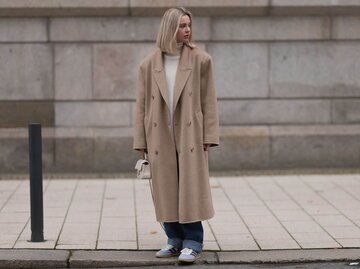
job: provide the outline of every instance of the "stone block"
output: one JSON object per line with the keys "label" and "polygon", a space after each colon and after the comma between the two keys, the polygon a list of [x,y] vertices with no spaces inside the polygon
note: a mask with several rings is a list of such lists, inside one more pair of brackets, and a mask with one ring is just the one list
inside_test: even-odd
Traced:
{"label": "stone block", "polygon": [[271,3],[270,15],[300,15],[298,14],[307,15],[327,15],[350,14],[358,14],[360,7],[360,3],[356,0],[344,0],[340,1],[326,0],[304,0],[300,1],[286,0],[273,0]]}
{"label": "stone block", "polygon": [[332,33],[331,35],[332,39],[348,39],[346,40],[360,39],[360,17],[358,16],[342,16],[340,17],[336,17],[332,18],[333,23],[332,24]]}
{"label": "stone block", "polygon": [[134,167],[136,162],[140,157],[140,154],[133,150],[132,146],[133,142],[133,133],[132,128],[120,128],[112,130],[107,130],[105,135],[104,130],[102,131],[103,135],[95,135],[94,140],[94,166],[97,171],[106,172],[130,172],[134,171],[134,177],[135,175]]}
{"label": "stone block", "polygon": [[55,98],[58,100],[77,100],[92,99],[92,49],[91,45],[87,45],[77,44],[73,45],[61,44],[57,44],[55,47]]}
{"label": "stone block", "polygon": [[0,16],[5,17],[45,17],[74,16],[120,16],[128,15],[128,0],[104,0],[100,1],[96,0],[74,1],[55,0],[51,1],[35,0],[29,1],[19,0],[21,1],[4,1],[0,2]]}
{"label": "stone block", "polygon": [[94,153],[93,138],[85,137],[56,137],[55,144],[55,167],[53,168],[55,172],[64,173],[70,172],[71,173],[77,172],[88,173],[94,172]]}
{"label": "stone block", "polygon": [[131,102],[59,102],[55,104],[55,125],[59,127],[63,126],[68,127],[92,127],[131,126]]}
{"label": "stone block", "polygon": [[83,18],[77,17],[79,18],[54,18],[50,19],[50,40],[53,41],[108,41],[148,41],[155,42],[158,28],[162,17],[93,17]]}
{"label": "stone block", "polygon": [[140,62],[151,52],[155,50],[154,44],[99,44],[94,46],[94,92],[93,94],[95,99],[104,99],[108,100],[121,99],[135,99],[138,80],[138,71]]}
{"label": "stone block", "polygon": [[274,126],[270,127],[271,137],[270,167],[274,168],[295,168],[328,167],[332,168],[337,167],[357,167],[360,161],[360,147],[359,143],[360,135],[360,127],[348,125],[326,126],[318,126]]}
{"label": "stone block", "polygon": [[220,125],[259,124],[306,124],[327,123],[331,123],[331,101],[327,100],[293,100],[289,99],[277,100],[267,99],[265,100],[238,100],[240,101],[231,100],[227,101],[223,100],[218,102],[219,107]]}
{"label": "stone block", "polygon": [[[29,169],[29,153],[28,130],[25,128],[15,128],[13,129],[0,129],[0,171],[3,173],[28,173]],[[54,163],[53,153],[54,151],[53,130],[45,128],[43,128],[42,132],[42,136],[43,140],[42,145],[43,168],[45,173],[53,167]]]}
{"label": "stone block", "polygon": [[41,123],[43,127],[48,126],[54,126],[54,102],[35,102],[9,101],[7,102],[0,102],[0,128],[19,127],[26,128],[29,122],[36,122]]}
{"label": "stone block", "polygon": [[310,43],[277,43],[271,44],[270,51],[270,58],[271,58],[269,79],[270,83],[270,91],[271,97],[341,97],[360,96],[360,77],[357,72],[360,68],[360,44],[356,43],[336,42],[329,42],[323,43],[314,42]]}
{"label": "stone block", "polygon": [[260,168],[264,168],[268,166],[270,146],[270,141],[269,130],[267,127],[258,126],[254,127],[221,127],[220,140],[220,147],[211,148],[209,152],[209,166],[210,170],[230,170],[237,171],[243,169]]}
{"label": "stone block", "polygon": [[52,73],[52,63],[51,46],[44,44],[0,44],[0,81],[3,81],[0,85],[0,100],[22,100],[49,99],[53,98]]}
{"label": "stone block", "polygon": [[268,97],[268,49],[266,44],[254,43],[249,44],[243,43],[212,43],[207,45],[207,50],[212,57],[214,62],[214,73],[217,92],[218,97],[223,98],[250,97]]}
{"label": "stone block", "polygon": [[347,100],[346,99],[342,100],[333,100],[332,113],[332,118],[333,122],[339,124],[360,123],[360,99],[351,100]]}
{"label": "stone block", "polygon": [[18,18],[14,19],[2,18],[0,21],[0,42],[47,42],[47,34],[46,19],[30,19]]}
{"label": "stone block", "polygon": [[269,0],[232,0],[224,1],[212,0],[208,1],[194,0],[178,0],[158,1],[136,0],[132,0],[130,3],[130,8],[132,16],[161,16],[169,8],[176,6],[183,6],[187,8],[196,16],[223,16],[234,15],[241,16],[262,15],[266,14],[269,4]]}
{"label": "stone block", "polygon": [[212,19],[213,30],[212,33],[212,40],[218,40],[222,41],[226,40],[233,41],[275,40],[315,40],[328,39],[330,36],[330,19],[326,17],[285,17],[253,17],[220,17]]}

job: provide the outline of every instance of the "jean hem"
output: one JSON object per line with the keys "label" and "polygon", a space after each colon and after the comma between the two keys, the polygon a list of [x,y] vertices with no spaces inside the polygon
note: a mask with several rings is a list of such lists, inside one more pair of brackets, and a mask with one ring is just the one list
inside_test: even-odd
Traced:
{"label": "jean hem", "polygon": [[199,242],[192,240],[184,240],[182,245],[184,249],[185,248],[189,248],[192,249],[198,253],[202,252],[203,246],[203,244]]}
{"label": "jean hem", "polygon": [[168,238],[168,239],[167,243],[175,247],[176,248],[181,249],[183,244],[183,240],[179,238]]}

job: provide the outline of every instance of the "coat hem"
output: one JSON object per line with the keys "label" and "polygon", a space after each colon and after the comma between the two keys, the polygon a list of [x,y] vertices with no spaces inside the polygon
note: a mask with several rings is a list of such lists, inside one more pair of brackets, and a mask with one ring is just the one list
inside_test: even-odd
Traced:
{"label": "coat hem", "polygon": [[189,220],[181,220],[177,219],[171,220],[161,220],[157,219],[157,221],[161,223],[168,222],[179,222],[181,224],[192,223],[201,221],[205,221],[210,219],[214,217],[214,214],[210,215],[212,216],[200,218]]}

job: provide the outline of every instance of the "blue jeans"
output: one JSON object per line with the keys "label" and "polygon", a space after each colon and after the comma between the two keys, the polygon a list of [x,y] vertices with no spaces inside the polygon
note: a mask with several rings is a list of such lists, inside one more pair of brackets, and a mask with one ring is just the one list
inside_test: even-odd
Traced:
{"label": "blue jeans", "polygon": [[165,222],[164,224],[165,232],[168,238],[168,244],[180,249],[185,248],[190,248],[194,250],[199,253],[203,250],[203,238],[204,234],[203,227],[201,221],[198,222],[182,224],[178,222]]}

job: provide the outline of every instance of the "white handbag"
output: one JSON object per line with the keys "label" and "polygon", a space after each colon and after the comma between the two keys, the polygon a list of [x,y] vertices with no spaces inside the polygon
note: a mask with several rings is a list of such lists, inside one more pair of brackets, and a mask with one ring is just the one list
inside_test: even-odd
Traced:
{"label": "white handbag", "polygon": [[151,172],[150,163],[147,159],[147,155],[145,152],[145,156],[144,159],[139,159],[136,164],[135,166],[135,170],[137,170],[137,178],[142,179],[151,179]]}

